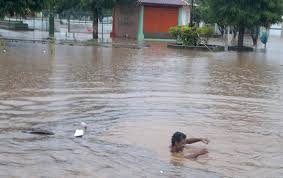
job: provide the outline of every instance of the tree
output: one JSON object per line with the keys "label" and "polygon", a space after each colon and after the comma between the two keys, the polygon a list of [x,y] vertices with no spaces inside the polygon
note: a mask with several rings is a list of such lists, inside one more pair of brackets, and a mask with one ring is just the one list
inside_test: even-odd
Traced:
{"label": "tree", "polygon": [[55,19],[54,15],[60,7],[61,3],[62,5],[62,0],[44,0],[43,4],[43,8],[48,9],[49,13],[49,38],[53,38],[55,33]]}
{"label": "tree", "polygon": [[49,16],[49,28],[50,36],[54,36],[54,13],[59,7],[63,7],[62,4],[63,0],[0,0],[0,18],[4,19],[4,16],[8,14],[15,15],[15,14],[24,16],[25,15],[30,11],[35,12],[39,12],[45,9],[48,9],[50,13]]}
{"label": "tree", "polygon": [[189,25],[192,26],[193,26],[194,14],[194,0],[191,0],[191,16]]}
{"label": "tree", "polygon": [[102,20],[103,18],[103,9],[110,9],[117,4],[132,3],[136,2],[138,0],[80,0],[80,7],[85,10],[90,11],[93,13],[93,39],[97,39],[98,37],[98,25],[99,19]]}
{"label": "tree", "polygon": [[72,11],[81,10],[81,1],[83,0],[33,0],[31,1],[36,1],[41,3],[39,6],[41,10],[45,9],[49,11],[49,37],[53,38],[54,37],[55,29],[55,19],[54,15],[57,13],[60,13],[64,11]]}
{"label": "tree", "polygon": [[260,26],[269,27],[270,25],[281,21],[283,9],[283,0],[204,0],[206,5],[207,15],[211,18],[208,18],[218,24],[225,26],[232,26],[238,28],[239,35],[238,38],[238,46],[243,47],[244,35],[246,29],[253,29]]}
{"label": "tree", "polygon": [[8,14],[15,15],[13,14],[21,15],[25,15],[27,12],[32,11],[41,11],[44,7],[47,1],[51,1],[49,0],[0,0],[0,18],[3,17]]}
{"label": "tree", "polygon": [[49,14],[49,23],[50,21],[49,29],[50,35],[53,36],[54,34],[54,12],[61,12],[67,10],[82,10],[91,11],[93,14],[93,38],[96,39],[98,38],[98,19],[102,20],[103,16],[103,9],[110,9],[117,4],[129,3],[133,3],[138,0],[0,0],[0,18],[3,18],[6,14],[10,13],[14,13],[24,15],[26,11],[30,10],[33,11],[40,11],[44,9],[48,9],[50,13]]}
{"label": "tree", "polygon": [[216,19],[215,14],[216,16],[215,12],[214,14],[212,8],[210,8],[209,1],[205,0],[195,0],[195,2],[196,6],[194,8],[192,14],[193,12],[192,18],[193,22],[197,23],[198,24],[202,21],[208,24],[212,24],[216,23],[218,24],[218,28],[221,33],[222,37],[223,36],[226,28],[226,26],[222,19],[218,19],[217,23],[215,19]]}

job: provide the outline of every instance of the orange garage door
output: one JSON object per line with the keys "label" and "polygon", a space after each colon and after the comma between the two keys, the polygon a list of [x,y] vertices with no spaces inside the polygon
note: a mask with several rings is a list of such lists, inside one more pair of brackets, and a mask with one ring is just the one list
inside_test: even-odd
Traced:
{"label": "orange garage door", "polygon": [[176,7],[150,7],[146,6],[144,9],[144,32],[147,33],[151,33],[168,32],[168,29],[173,26],[176,26],[178,23],[178,8]]}

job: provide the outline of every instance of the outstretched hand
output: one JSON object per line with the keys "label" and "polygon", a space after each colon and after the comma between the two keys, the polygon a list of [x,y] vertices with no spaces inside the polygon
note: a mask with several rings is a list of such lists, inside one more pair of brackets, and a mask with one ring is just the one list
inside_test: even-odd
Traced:
{"label": "outstretched hand", "polygon": [[202,138],[201,141],[202,142],[206,144],[208,144],[210,141],[206,138]]}
{"label": "outstretched hand", "polygon": [[198,153],[199,153],[199,155],[207,154],[208,152],[209,151],[205,148],[201,149],[200,149]]}

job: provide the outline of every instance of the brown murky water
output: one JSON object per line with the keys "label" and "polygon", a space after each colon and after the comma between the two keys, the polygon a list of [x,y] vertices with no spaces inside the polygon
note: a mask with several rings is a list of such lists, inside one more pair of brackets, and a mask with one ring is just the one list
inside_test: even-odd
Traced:
{"label": "brown murky water", "polygon": [[[44,45],[23,43],[10,43],[7,53],[0,53],[0,177],[151,177],[269,177],[283,177],[283,104],[282,100],[283,88],[283,69],[282,62],[283,58],[282,47],[283,41],[273,38],[267,53],[225,53],[206,53],[167,49],[164,44],[153,43],[151,47],[140,50],[126,49]],[[194,161],[172,158],[168,148],[172,132],[182,131],[193,137],[208,137],[212,142],[208,145],[196,144],[191,148],[207,147],[210,153]],[[55,136],[45,136],[31,135],[21,132],[33,128],[43,128],[56,132]],[[73,138],[74,132],[82,120],[88,124],[88,129],[84,138]]]}

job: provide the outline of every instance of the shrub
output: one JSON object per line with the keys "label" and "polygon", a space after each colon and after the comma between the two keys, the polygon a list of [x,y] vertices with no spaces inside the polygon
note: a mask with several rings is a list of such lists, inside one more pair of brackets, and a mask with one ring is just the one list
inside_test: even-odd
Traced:
{"label": "shrub", "polygon": [[172,36],[173,37],[176,39],[179,38],[177,37],[181,35],[181,26],[174,26],[176,27],[171,27],[169,28],[169,32]]}
{"label": "shrub", "polygon": [[213,29],[211,26],[207,25],[203,26],[205,27],[201,27],[193,26],[194,27],[186,26],[179,26],[171,27],[169,30],[169,32],[172,36],[173,37],[177,39],[181,39],[183,45],[185,45],[198,46],[203,40],[206,45],[207,43],[209,38],[213,33]]}
{"label": "shrub", "polygon": [[197,28],[197,33],[202,37],[209,37],[213,34],[213,30],[212,26],[208,25],[205,25],[205,26]]}
{"label": "shrub", "polygon": [[213,30],[212,26],[208,25],[205,25],[205,26],[198,28],[197,31],[198,35],[201,37],[205,44],[207,44],[209,39],[209,36],[210,38],[213,34]]}
{"label": "shrub", "polygon": [[197,33],[197,27],[193,26],[194,27],[184,26],[181,31],[182,31],[181,36],[182,41],[184,45],[190,45],[195,46],[199,45],[199,39]]}

